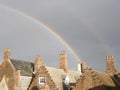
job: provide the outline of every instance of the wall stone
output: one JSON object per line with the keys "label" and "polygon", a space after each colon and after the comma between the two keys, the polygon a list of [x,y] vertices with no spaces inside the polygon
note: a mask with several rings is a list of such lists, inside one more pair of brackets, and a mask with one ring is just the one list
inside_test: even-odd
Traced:
{"label": "wall stone", "polygon": [[[59,90],[55,85],[55,84],[51,78],[48,72],[45,67],[46,66],[40,66],[39,71],[38,71],[36,75],[35,73],[35,77],[34,77],[30,86],[29,89],[30,90]],[[39,77],[45,77],[45,84],[39,84]],[[37,89],[35,89],[35,88],[36,88]]]}

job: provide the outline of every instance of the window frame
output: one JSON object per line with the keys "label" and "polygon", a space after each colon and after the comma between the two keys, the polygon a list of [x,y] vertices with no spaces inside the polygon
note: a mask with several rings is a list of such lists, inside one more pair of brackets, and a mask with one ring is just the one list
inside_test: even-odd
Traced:
{"label": "window frame", "polygon": [[39,84],[45,84],[45,78],[46,77],[43,76],[39,77]]}

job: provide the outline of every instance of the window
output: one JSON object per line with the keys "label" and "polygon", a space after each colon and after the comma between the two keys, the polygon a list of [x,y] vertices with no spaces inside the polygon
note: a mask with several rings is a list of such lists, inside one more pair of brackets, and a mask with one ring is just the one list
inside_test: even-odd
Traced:
{"label": "window", "polygon": [[45,77],[39,77],[39,84],[45,84]]}

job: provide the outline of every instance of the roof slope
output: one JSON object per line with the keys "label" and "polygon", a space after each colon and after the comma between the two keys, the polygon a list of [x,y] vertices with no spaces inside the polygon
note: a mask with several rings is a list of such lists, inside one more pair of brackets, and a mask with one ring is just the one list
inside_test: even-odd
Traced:
{"label": "roof slope", "polygon": [[[111,88],[113,87],[117,88],[116,84],[115,83],[109,74],[96,71],[91,69],[92,68],[87,67],[84,72],[78,80],[76,84],[76,88],[88,88],[86,89],[98,88],[103,86]],[[111,90],[113,90],[112,88]]]}
{"label": "roof slope", "polygon": [[32,76],[33,69],[34,65],[32,62],[24,61],[19,60],[11,59],[11,61],[13,65],[16,69],[21,71],[20,74],[21,72],[21,76]]}
{"label": "roof slope", "polygon": [[81,73],[77,71],[68,70],[68,75],[70,79],[70,83],[76,83],[77,81],[80,77]]}
{"label": "roof slope", "polygon": [[[48,72],[53,80],[57,86],[57,87],[61,87],[62,84],[64,79],[65,79],[67,75],[68,75],[70,79],[70,83],[76,83],[76,82],[80,76],[82,74],[80,72],[76,71],[68,70],[68,73],[66,73],[62,70],[64,69],[59,69],[51,67],[45,66]],[[13,59],[11,59],[11,62],[16,69],[21,71],[20,74],[21,72],[21,76],[32,76],[34,65],[34,63],[26,61],[17,60]]]}
{"label": "roof slope", "polygon": [[54,79],[52,80],[56,83],[55,84],[57,87],[58,88],[62,87],[62,74],[64,74],[64,71],[61,69],[59,69],[51,67],[46,67],[49,74],[50,74],[51,78],[52,79]]}
{"label": "roof slope", "polygon": [[57,86],[57,87],[61,87],[59,86],[62,85],[63,81],[66,77],[68,74],[70,81],[70,83],[76,83],[76,82],[80,76],[82,74],[80,72],[76,71],[68,70],[68,73],[66,73],[62,70],[64,69],[59,69],[51,67],[46,67],[48,71],[48,72],[53,80]]}
{"label": "roof slope", "polygon": [[100,73],[96,72],[97,75],[99,79],[102,79],[100,80],[104,83],[102,84],[106,86],[111,86],[115,87],[116,86],[110,75],[106,73]]}

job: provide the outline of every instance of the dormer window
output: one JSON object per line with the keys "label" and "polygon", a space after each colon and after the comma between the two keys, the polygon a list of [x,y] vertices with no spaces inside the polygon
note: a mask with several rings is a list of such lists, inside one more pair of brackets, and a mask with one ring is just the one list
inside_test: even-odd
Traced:
{"label": "dormer window", "polygon": [[39,84],[45,84],[45,77],[39,77]]}

